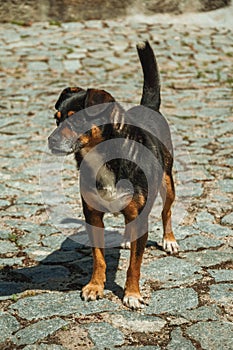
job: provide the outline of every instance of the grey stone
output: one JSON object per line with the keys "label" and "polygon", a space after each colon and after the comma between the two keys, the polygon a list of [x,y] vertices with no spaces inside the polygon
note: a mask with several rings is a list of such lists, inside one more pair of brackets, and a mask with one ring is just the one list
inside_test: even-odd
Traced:
{"label": "grey stone", "polygon": [[58,264],[70,262],[79,262],[83,255],[77,252],[73,251],[57,251],[45,257],[43,261],[40,262],[43,264],[52,264],[56,263]]}
{"label": "grey stone", "polygon": [[177,197],[181,198],[184,197],[189,197],[191,198],[196,197],[200,197],[202,195],[203,191],[202,184],[200,183],[192,183],[192,187],[191,185],[190,188],[187,188],[187,186],[178,186],[176,190],[177,194]]}
{"label": "grey stone", "polygon": [[233,270],[228,270],[221,269],[217,270],[208,270],[208,271],[215,280],[217,282],[225,282],[232,281],[233,283]]}
{"label": "grey stone", "polygon": [[4,199],[0,199],[0,207],[5,207],[10,205],[12,203],[9,201]]}
{"label": "grey stone", "polygon": [[0,269],[1,267],[2,266],[6,266],[21,265],[24,258],[23,257],[21,258],[0,258]]}
{"label": "grey stone", "polygon": [[206,237],[202,235],[198,235],[200,236],[194,236],[185,238],[184,240],[180,240],[179,243],[181,251],[186,250],[196,250],[200,248],[208,248],[221,246],[223,243],[223,242],[219,240]]}
{"label": "grey stone", "polygon": [[210,250],[204,250],[200,252],[180,253],[180,256],[191,262],[196,265],[206,267],[216,266],[215,265],[230,261],[232,260],[232,253],[222,251]]}
{"label": "grey stone", "polygon": [[233,327],[232,323],[228,322],[200,322],[193,325],[188,328],[186,332],[190,337],[194,339],[200,343],[203,349],[220,350],[218,349],[225,350],[229,350],[233,348],[233,339],[230,335],[233,331]]}
{"label": "grey stone", "polygon": [[104,62],[103,64],[103,60],[101,60],[93,58],[87,58],[83,60],[82,63],[84,66],[84,67],[88,68],[89,66],[94,67],[99,67],[103,66]]}
{"label": "grey stone", "polygon": [[233,193],[233,179],[226,179],[224,180],[220,180],[219,183],[220,188],[222,191],[223,192],[229,193]]}
{"label": "grey stone", "polygon": [[185,338],[182,334],[182,332],[180,328],[176,328],[175,330],[171,332],[171,340],[167,347],[167,350],[195,350],[196,348],[192,345],[191,341]]}
{"label": "grey stone", "polygon": [[110,318],[111,322],[115,327],[119,328],[123,328],[128,330],[132,332],[142,332],[146,333],[153,332],[159,332],[166,325],[166,321],[158,317],[151,316],[138,314],[133,313],[129,311],[123,311],[119,313],[115,313],[111,314]]}
{"label": "grey stone", "polygon": [[222,305],[227,305],[232,302],[233,298],[233,284],[229,284],[227,283],[225,284],[221,283],[223,284],[211,285],[210,288],[210,298],[218,303],[219,303]]}
{"label": "grey stone", "polygon": [[53,254],[54,250],[53,248],[43,247],[39,245],[35,245],[27,248],[23,248],[23,252],[24,252],[32,259],[38,262],[40,262],[47,258],[50,254]]}
{"label": "grey stone", "polygon": [[229,236],[233,236],[233,230],[230,229],[230,228],[222,226],[222,225],[215,224],[203,222],[199,222],[197,226],[201,231],[213,234],[215,237],[220,238]]}
{"label": "grey stone", "polygon": [[13,333],[17,331],[20,327],[20,325],[16,318],[9,314],[4,312],[0,311],[0,343],[6,341],[6,340],[11,338]]}
{"label": "grey stone", "polygon": [[48,66],[47,63],[38,61],[39,62],[34,61],[36,62],[29,62],[28,65],[28,69],[31,71],[40,71],[38,72],[48,70]]}
{"label": "grey stone", "polygon": [[54,319],[44,320],[40,321],[22,329],[17,332],[12,338],[13,343],[17,344],[18,345],[26,345],[33,344],[39,340],[41,340],[52,334],[61,328],[67,325],[69,323],[59,318],[52,318]]}
{"label": "grey stone", "polygon": [[[151,262],[149,265],[143,265],[141,271],[143,279],[144,276],[151,276],[152,280],[157,280],[163,284],[163,287],[178,286],[195,280],[202,277],[198,273],[201,269],[196,265],[194,265],[189,262],[184,261],[184,260],[173,257],[166,257]],[[153,270],[153,277],[150,275]]]}
{"label": "grey stone", "polygon": [[85,327],[88,331],[89,337],[97,348],[99,349],[103,349],[111,347],[123,345],[124,341],[124,334],[119,330],[109,324],[105,322],[100,322],[102,323],[93,323],[85,326]]}
{"label": "grey stone", "polygon": [[5,239],[9,239],[8,238],[11,233],[11,230],[9,229],[1,229],[0,232],[0,238],[1,240]]}
{"label": "grey stone", "polygon": [[13,253],[18,251],[18,249],[15,244],[9,241],[4,240],[0,240],[0,248],[1,254]]}
{"label": "grey stone", "polygon": [[66,40],[67,44],[71,45],[71,47],[77,47],[75,46],[79,47],[82,46],[82,40],[79,38],[75,38],[73,37],[72,39]]}
{"label": "grey stone", "polygon": [[106,299],[102,299],[95,303],[87,302],[82,301],[80,295],[80,291],[76,292],[56,293],[55,292],[43,294],[18,300],[18,301],[9,308],[17,312],[19,316],[28,320],[39,319],[54,316],[64,316],[72,314],[80,315],[83,314],[85,315],[117,309],[118,307],[117,305]]}
{"label": "grey stone", "polygon": [[51,285],[54,283],[58,281],[62,281],[62,282],[66,280],[70,274],[69,270],[66,268],[62,266],[56,265],[57,266],[45,265],[44,266],[40,265],[41,266],[37,266],[26,269],[18,270],[20,272],[27,277],[33,282],[35,282],[39,284],[46,283],[46,285]]}
{"label": "grey stone", "polygon": [[171,319],[169,323],[170,326],[180,326],[184,324],[188,323],[190,322],[186,319],[182,317],[176,317],[172,319]]}
{"label": "grey stone", "polygon": [[42,344],[31,345],[27,345],[27,346],[22,349],[24,350],[66,350],[68,349],[63,347],[63,346],[55,344],[50,344],[40,343]]}
{"label": "grey stone", "polygon": [[182,312],[181,311],[181,316],[188,320],[193,321],[191,322],[204,321],[215,321],[220,319],[221,315],[221,310],[215,305],[211,305],[209,306],[204,306],[197,308],[193,310],[186,310]]}
{"label": "grey stone", "polygon": [[5,300],[10,298],[8,297],[12,297],[11,296],[21,292],[26,289],[26,287],[24,283],[8,282],[4,281],[0,281],[0,300]]}
{"label": "grey stone", "polygon": [[221,221],[223,223],[221,224],[228,225],[233,225],[233,212],[229,214],[224,216]]}
{"label": "grey stone", "polygon": [[202,223],[202,222],[206,223],[207,222],[214,223],[214,216],[207,212],[199,212],[196,217],[196,218],[197,223]]}
{"label": "grey stone", "polygon": [[46,237],[42,240],[43,246],[53,247],[51,248],[55,249],[59,249],[64,241],[65,241],[66,237],[62,234],[54,234]]}
{"label": "grey stone", "polygon": [[77,70],[81,68],[81,64],[76,60],[65,60],[64,62],[64,66],[65,70],[71,73],[75,73]]}
{"label": "grey stone", "polygon": [[122,350],[160,350],[162,349],[158,346],[152,345],[153,346],[148,345],[146,346],[135,346],[137,347],[131,346],[125,346],[119,348]]}
{"label": "grey stone", "polygon": [[22,205],[19,205],[15,206],[15,205],[8,208],[4,211],[10,215],[14,216],[18,216],[26,218],[30,217],[36,214],[37,212],[38,211],[42,209],[42,206],[37,205],[32,205],[26,204]]}
{"label": "grey stone", "polygon": [[175,234],[178,240],[181,240],[189,236],[198,235],[200,234],[200,232],[192,226],[178,226],[175,230]]}
{"label": "grey stone", "polygon": [[30,232],[32,233],[27,233],[23,236],[20,237],[17,242],[18,244],[23,246],[25,247],[38,243],[40,240],[40,234],[37,232]]}
{"label": "grey stone", "polygon": [[64,69],[63,62],[57,59],[51,58],[50,57],[48,64],[49,68],[52,70],[58,71],[59,72],[63,70]]}
{"label": "grey stone", "polygon": [[145,314],[153,314],[168,313],[175,314],[178,312],[198,306],[198,297],[196,292],[191,288],[176,288],[174,289],[164,290],[160,290],[152,293],[152,294],[149,306],[145,308]]}

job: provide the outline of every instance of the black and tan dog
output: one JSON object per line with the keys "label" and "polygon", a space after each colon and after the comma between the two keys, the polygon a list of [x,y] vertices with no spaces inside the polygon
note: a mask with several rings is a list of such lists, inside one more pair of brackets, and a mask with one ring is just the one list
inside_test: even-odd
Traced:
{"label": "black and tan dog", "polygon": [[[123,304],[133,309],[143,308],[143,300],[140,293],[139,284],[141,262],[148,235],[148,217],[156,197],[159,191],[163,200],[162,216],[164,233],[163,238],[163,248],[169,252],[177,252],[178,248],[171,226],[171,206],[175,197],[174,185],[172,176],[173,154],[171,138],[168,124],[159,111],[160,105],[160,90],[159,75],[156,60],[152,49],[148,42],[144,42],[137,45],[138,54],[140,59],[144,75],[144,84],[141,105],[133,108],[126,112],[122,108],[109,93],[103,90],[91,89],[84,90],[78,87],[64,89],[55,106],[57,111],[55,117],[58,127],[49,138],[49,146],[53,153],[74,153],[79,168],[85,163],[86,174],[80,175],[83,210],[89,236],[92,242],[93,258],[93,273],[90,281],[82,290],[82,296],[84,300],[95,300],[103,296],[104,285],[106,277],[106,265],[104,255],[103,235],[104,229],[103,217],[105,212],[114,210],[105,204],[119,198],[122,205],[119,210],[124,215],[126,227],[126,235],[131,243],[131,252],[123,300]],[[115,150],[113,159],[106,158],[109,148],[107,141],[115,141],[123,140],[118,158]],[[108,159],[98,172],[97,177],[93,175],[98,164],[98,160]],[[149,153],[141,153],[139,145],[144,147]],[[130,153],[130,157],[123,157],[121,152]],[[122,188],[116,190],[117,183],[122,183]],[[92,177],[96,177],[95,182],[97,186],[93,186]],[[147,126],[149,121],[149,127],[143,127],[144,119]],[[106,143],[107,147],[99,147]],[[98,199],[103,198],[103,203]],[[131,186],[127,187],[130,181]],[[115,143],[117,148],[119,143]]]}

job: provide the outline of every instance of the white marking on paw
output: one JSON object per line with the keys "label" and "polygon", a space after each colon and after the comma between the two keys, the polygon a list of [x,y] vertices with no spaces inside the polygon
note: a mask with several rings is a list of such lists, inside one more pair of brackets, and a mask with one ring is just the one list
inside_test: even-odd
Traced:
{"label": "white marking on paw", "polygon": [[179,249],[179,246],[176,241],[163,240],[163,248],[166,252],[173,253],[177,253]]}
{"label": "white marking on paw", "polygon": [[134,310],[136,310],[141,309],[145,307],[144,301],[143,301],[142,297],[130,296],[125,296],[123,299],[123,304],[128,307]]}
{"label": "white marking on paw", "polygon": [[121,248],[124,249],[130,249],[131,247],[131,242],[128,240],[123,240],[123,242],[121,244]]}

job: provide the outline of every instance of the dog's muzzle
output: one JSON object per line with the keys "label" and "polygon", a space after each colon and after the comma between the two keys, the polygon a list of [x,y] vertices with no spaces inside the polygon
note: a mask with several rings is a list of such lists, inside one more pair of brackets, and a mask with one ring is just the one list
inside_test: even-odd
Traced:
{"label": "dog's muzzle", "polygon": [[67,138],[61,135],[59,128],[58,127],[48,138],[48,144],[49,148],[53,154],[62,155],[66,155],[70,154],[74,152],[74,146],[76,139],[77,138],[71,137]]}

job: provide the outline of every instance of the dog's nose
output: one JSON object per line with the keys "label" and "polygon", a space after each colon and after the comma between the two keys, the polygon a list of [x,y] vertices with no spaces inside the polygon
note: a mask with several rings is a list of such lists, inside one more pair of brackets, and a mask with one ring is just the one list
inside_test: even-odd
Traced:
{"label": "dog's nose", "polygon": [[58,143],[59,145],[60,139],[59,135],[56,131],[56,129],[48,138],[48,145],[50,149],[53,149]]}

